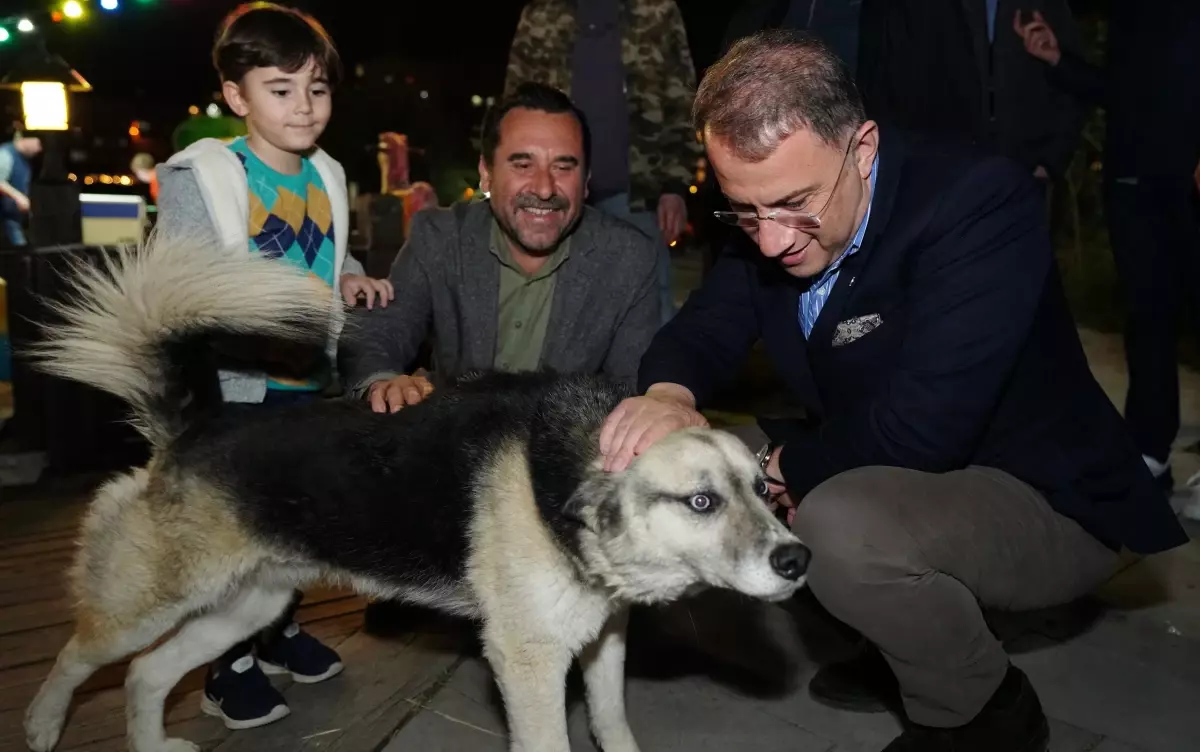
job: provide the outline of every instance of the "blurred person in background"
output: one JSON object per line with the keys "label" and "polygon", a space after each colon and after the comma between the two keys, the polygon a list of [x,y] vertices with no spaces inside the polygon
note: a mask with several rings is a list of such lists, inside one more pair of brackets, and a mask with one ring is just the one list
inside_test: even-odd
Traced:
{"label": "blurred person in background", "polygon": [[1193,332],[1199,333],[1197,284],[1200,280],[1200,100],[1200,3],[1195,0],[1144,0],[1128,11],[1115,9],[1109,25],[1106,68],[1092,65],[1066,43],[1059,21],[1042,13],[1010,14],[1010,22],[1030,59],[1040,64],[1049,80],[1084,103],[1104,107],[1107,117],[1104,157],[1105,209],[1113,255],[1128,307],[1125,347],[1129,379],[1124,416],[1148,467],[1168,494],[1175,486],[1169,457],[1181,423],[1177,350],[1181,312],[1192,314]]}
{"label": "blurred person in background", "polygon": [[0,146],[0,241],[11,247],[25,247],[28,243],[24,229],[26,219],[31,207],[29,195],[32,184],[33,170],[30,160],[42,151],[42,145],[39,139],[18,134],[13,140]]}

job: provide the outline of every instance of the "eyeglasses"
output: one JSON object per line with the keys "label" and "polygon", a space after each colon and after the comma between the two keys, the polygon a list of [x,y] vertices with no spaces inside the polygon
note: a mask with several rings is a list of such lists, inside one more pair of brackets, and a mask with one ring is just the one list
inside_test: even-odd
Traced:
{"label": "eyeglasses", "polygon": [[714,211],[714,217],[723,223],[744,228],[757,228],[761,221],[769,220],[788,228],[811,231],[822,227],[821,216],[831,203],[845,171],[845,164],[857,139],[852,137],[846,149],[837,177],[824,206],[817,213],[781,209],[777,209],[760,216],[754,211]]}

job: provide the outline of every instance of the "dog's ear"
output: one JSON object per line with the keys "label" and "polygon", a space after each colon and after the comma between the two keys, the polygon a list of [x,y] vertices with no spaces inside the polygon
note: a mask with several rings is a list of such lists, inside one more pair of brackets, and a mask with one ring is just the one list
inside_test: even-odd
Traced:
{"label": "dog's ear", "polygon": [[563,515],[568,519],[598,534],[603,533],[619,525],[621,516],[619,490],[619,484],[612,473],[599,473],[582,482],[562,508]]}

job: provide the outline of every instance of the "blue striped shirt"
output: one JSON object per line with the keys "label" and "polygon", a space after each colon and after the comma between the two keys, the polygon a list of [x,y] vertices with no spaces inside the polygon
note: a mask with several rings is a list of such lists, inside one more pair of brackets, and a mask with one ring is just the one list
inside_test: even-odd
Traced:
{"label": "blue striped shirt", "polygon": [[800,297],[798,319],[806,339],[808,339],[824,305],[835,286],[842,263],[849,257],[858,251],[862,243],[869,220],[874,197],[878,160],[877,155],[872,166],[870,177],[871,196],[867,210],[850,244],[845,251],[826,268]]}

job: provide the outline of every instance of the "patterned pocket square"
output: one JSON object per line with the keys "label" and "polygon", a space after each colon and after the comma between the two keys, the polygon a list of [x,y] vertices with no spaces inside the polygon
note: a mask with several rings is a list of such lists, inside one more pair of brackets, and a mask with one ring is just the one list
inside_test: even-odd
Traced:
{"label": "patterned pocket square", "polygon": [[884,322],[880,314],[870,314],[845,320],[837,324],[832,341],[834,347],[844,346],[857,340],[879,327]]}

